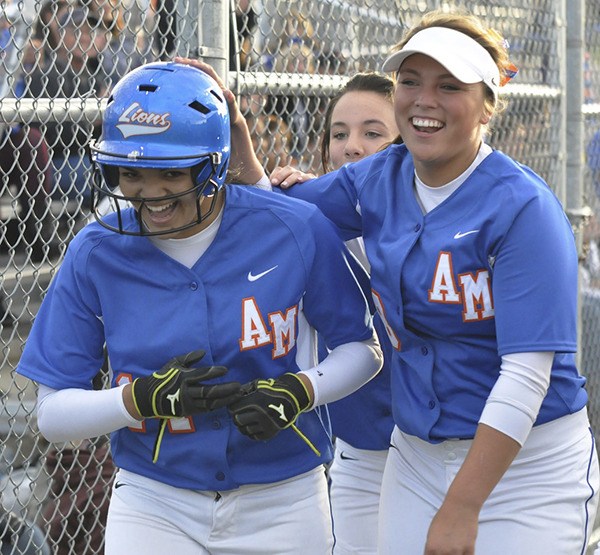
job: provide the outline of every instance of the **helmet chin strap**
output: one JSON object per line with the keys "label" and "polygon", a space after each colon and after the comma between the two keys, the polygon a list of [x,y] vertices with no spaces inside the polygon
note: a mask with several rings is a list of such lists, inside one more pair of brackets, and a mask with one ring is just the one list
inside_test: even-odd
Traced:
{"label": "helmet chin strap", "polygon": [[[225,187],[218,188],[214,186],[211,194],[201,196],[198,200],[197,204],[200,215],[200,224],[206,222],[206,226],[203,226],[203,228],[209,225],[220,212],[223,208],[225,193]],[[206,212],[203,216],[201,213],[203,204],[210,199],[210,203]]]}

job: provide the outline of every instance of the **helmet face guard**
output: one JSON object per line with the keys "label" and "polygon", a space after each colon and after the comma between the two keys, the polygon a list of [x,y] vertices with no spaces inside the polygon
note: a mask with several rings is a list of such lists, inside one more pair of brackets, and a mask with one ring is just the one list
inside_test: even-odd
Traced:
{"label": "helmet face guard", "polygon": [[[131,197],[122,194],[118,185],[118,166],[105,165],[100,169],[95,165],[92,177],[92,211],[96,220],[105,228],[123,235],[142,236],[155,236],[168,235],[191,228],[199,224],[212,214],[216,204],[219,187],[214,178],[220,159],[219,153],[214,153],[206,156],[199,164],[191,167],[191,177],[190,188],[181,192],[160,197],[161,201],[171,201],[194,194],[196,198],[196,217],[188,223],[181,226],[159,231],[149,231],[142,220],[142,212],[147,203],[156,203],[157,198]],[[136,206],[137,227],[132,230],[124,224],[122,210]],[[112,212],[116,212],[116,225],[106,221],[105,216]],[[91,144],[92,157],[102,153],[98,151],[96,144]],[[207,197],[211,198],[208,207],[201,200]]]}
{"label": "helmet face guard", "polygon": [[[142,66],[131,72],[117,84],[110,97],[103,118],[101,138],[90,145],[93,168],[92,191],[92,211],[97,221],[106,228],[125,235],[166,235],[196,226],[213,212],[219,190],[224,184],[229,162],[230,144],[229,114],[227,104],[217,83],[202,71],[187,65],[168,62],[158,62]],[[165,169],[191,168],[192,180],[189,190],[160,198],[126,197],[118,190],[119,167]],[[177,199],[192,193],[196,195],[197,217],[184,226],[162,231],[151,232],[145,229],[141,215],[144,204],[150,201]],[[126,226],[121,210],[133,204],[137,206],[137,227]],[[108,212],[116,212],[116,226],[103,219]],[[207,208],[202,199],[206,197],[212,198]]]}

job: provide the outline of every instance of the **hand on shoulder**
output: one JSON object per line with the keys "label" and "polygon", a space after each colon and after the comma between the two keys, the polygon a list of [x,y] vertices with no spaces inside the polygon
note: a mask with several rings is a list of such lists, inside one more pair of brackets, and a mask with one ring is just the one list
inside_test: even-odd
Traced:
{"label": "hand on shoulder", "polygon": [[273,186],[278,186],[285,189],[297,184],[319,177],[314,174],[304,172],[292,166],[287,165],[283,167],[279,166],[274,169],[270,176],[270,181]]}

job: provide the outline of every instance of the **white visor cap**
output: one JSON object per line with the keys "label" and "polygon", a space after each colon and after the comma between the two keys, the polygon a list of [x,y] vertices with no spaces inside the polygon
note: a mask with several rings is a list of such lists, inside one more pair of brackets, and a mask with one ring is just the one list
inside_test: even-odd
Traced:
{"label": "white visor cap", "polygon": [[463,33],[446,27],[431,27],[422,30],[415,34],[404,46],[401,50],[390,55],[383,64],[382,68],[384,72],[397,72],[406,58],[413,54],[420,53],[432,58],[444,67],[461,82],[469,84],[483,82],[492,90],[495,98],[497,98],[500,81],[499,69],[489,52],[480,43]]}

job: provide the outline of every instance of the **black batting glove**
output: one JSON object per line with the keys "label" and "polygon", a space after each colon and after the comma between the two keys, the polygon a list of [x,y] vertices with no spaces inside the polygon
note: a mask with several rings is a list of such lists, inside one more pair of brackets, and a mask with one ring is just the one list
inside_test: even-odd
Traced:
{"label": "black batting glove", "polygon": [[237,382],[231,382],[208,385],[202,382],[226,375],[227,367],[216,366],[192,367],[205,356],[205,351],[199,350],[172,359],[158,371],[147,377],[135,379],[132,384],[132,394],[135,405],[141,416],[162,418],[183,417],[198,413],[207,412],[224,407],[237,400],[241,397],[241,384]]}
{"label": "black batting glove", "polygon": [[294,424],[300,413],[309,408],[311,401],[306,387],[296,374],[286,373],[276,379],[258,379],[242,386],[242,395],[240,399],[230,405],[228,409],[232,416],[234,422],[242,434],[256,440],[267,440],[273,437],[280,431],[291,426],[295,428]]}

